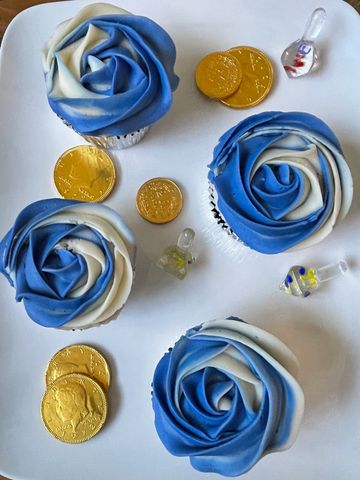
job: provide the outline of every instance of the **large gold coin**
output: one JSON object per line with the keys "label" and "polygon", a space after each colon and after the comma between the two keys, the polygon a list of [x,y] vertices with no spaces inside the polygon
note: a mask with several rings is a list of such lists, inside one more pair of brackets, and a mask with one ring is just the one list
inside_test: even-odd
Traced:
{"label": "large gold coin", "polygon": [[182,208],[182,194],[180,189],[176,184],[176,183],[168,179],[159,177],[150,180],[144,183],[139,189],[137,194],[136,201],[138,211],[142,217],[152,223],[159,224],[167,223],[175,219],[179,214]]}
{"label": "large gold coin", "polygon": [[92,202],[98,202],[104,200],[111,192],[114,186],[116,178],[116,172],[113,162],[107,153],[103,150],[95,146],[81,145],[68,150],[61,155],[56,164],[54,170],[54,183],[60,195],[67,199],[71,199]]}
{"label": "large gold coin", "polygon": [[240,63],[238,61],[235,57],[224,52],[213,52],[204,57],[198,64],[196,68],[195,79],[197,86],[201,92],[208,96],[208,97],[220,99],[225,98],[236,92],[239,87],[241,81],[242,75]]}
{"label": "large gold coin", "polygon": [[56,438],[66,443],[80,443],[88,440],[98,433],[105,421],[107,413],[107,402],[102,388],[92,379],[84,375],[76,374],[71,374],[59,378],[50,385],[44,394],[41,405],[41,416],[44,424],[48,431]]}
{"label": "large gold coin", "polygon": [[221,102],[228,106],[235,108],[244,108],[254,106],[261,102],[268,94],[271,88],[273,80],[273,70],[272,65],[268,57],[262,52],[256,48],[245,46],[239,46],[226,51],[239,61],[241,66],[243,77],[239,89],[232,95],[225,99],[221,99]]}
{"label": "large gold coin", "polygon": [[48,386],[58,378],[73,373],[77,373],[86,375],[92,377],[103,389],[106,393],[108,391],[110,384],[110,373],[108,365],[105,359],[98,351],[91,347],[86,345],[71,345],[60,350],[52,357],[49,363],[45,374],[46,384]]}

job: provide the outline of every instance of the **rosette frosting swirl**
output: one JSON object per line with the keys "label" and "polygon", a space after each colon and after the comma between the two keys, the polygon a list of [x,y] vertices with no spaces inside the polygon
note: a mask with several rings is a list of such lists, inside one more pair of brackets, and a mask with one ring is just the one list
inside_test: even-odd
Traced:
{"label": "rosette frosting swirl", "polygon": [[93,135],[123,135],[148,126],[161,118],[170,108],[172,101],[172,92],[177,88],[178,79],[173,70],[176,57],[175,45],[167,33],[155,22],[145,17],[133,15],[124,10],[109,4],[100,3],[86,6],[73,18],[59,25],[53,36],[45,46],[43,61],[49,103],[54,112],[68,123],[79,133]]}
{"label": "rosette frosting swirl", "polygon": [[210,165],[209,180],[215,188],[217,207],[228,225],[246,245],[260,252],[270,254],[307,247],[317,243],[326,237],[332,230],[337,222],[345,217],[351,205],[353,190],[351,173],[342,152],[340,144],[333,132],[325,123],[315,116],[307,113],[293,112],[266,112],[249,117],[225,133],[214,150],[213,160]]}
{"label": "rosette frosting swirl", "polygon": [[303,413],[304,403],[302,389],[293,376],[297,370],[297,361],[291,351],[277,338],[261,329],[233,317],[225,320],[210,321],[188,331],[160,361],[156,368],[153,383],[153,406],[155,414],[155,424],[159,437],[170,453],[179,456],[189,456],[191,464],[195,469],[206,472],[214,472],[227,476],[236,476],[247,472],[264,454],[289,448],[296,439]]}
{"label": "rosette frosting swirl", "polygon": [[135,257],[135,241],[131,232],[117,213],[108,207],[102,205],[61,199],[48,199],[32,203],[19,213],[13,226],[0,242],[0,270],[15,288],[17,301],[23,301],[26,311],[32,320],[45,327],[61,327],[66,329],[85,328],[114,318],[126,301],[132,286]]}

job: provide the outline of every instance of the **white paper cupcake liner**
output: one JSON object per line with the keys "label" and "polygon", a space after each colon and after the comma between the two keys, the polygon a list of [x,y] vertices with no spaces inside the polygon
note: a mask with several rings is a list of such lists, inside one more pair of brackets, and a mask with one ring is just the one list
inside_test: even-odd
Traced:
{"label": "white paper cupcake liner", "polygon": [[65,120],[61,117],[59,117],[66,126],[70,128],[79,135],[86,141],[104,149],[112,149],[119,150],[128,148],[140,142],[149,130],[150,126],[145,127],[124,135],[106,136],[95,136],[82,134],[75,130],[70,123]]}

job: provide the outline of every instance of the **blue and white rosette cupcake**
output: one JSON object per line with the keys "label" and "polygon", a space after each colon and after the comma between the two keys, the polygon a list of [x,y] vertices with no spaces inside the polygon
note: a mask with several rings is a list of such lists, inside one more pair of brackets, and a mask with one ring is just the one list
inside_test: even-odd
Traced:
{"label": "blue and white rosette cupcake", "polygon": [[228,319],[211,321],[189,330],[160,361],[156,368],[153,381],[153,407],[155,415],[155,426],[160,439],[169,452],[177,456],[187,456],[195,469],[204,472],[212,472],[227,476],[236,476],[246,473],[266,454],[287,449],[294,443],[298,434],[304,410],[304,398],[302,390],[296,379],[298,365],[295,356],[281,341],[266,331],[246,323],[234,317]]}
{"label": "blue and white rosette cupcake", "polygon": [[333,132],[322,120],[311,114],[298,112],[264,112],[247,118],[226,132],[220,139],[214,150],[213,159],[208,176],[210,184],[211,208],[218,223],[234,237],[252,249],[265,254],[274,254],[286,251],[292,251],[314,245],[329,235],[337,223],[345,217],[351,205],[353,193],[353,183],[351,173],[345,159],[339,142]]}
{"label": "blue and white rosette cupcake", "polygon": [[148,130],[149,126],[165,115],[172,105],[172,93],[177,87],[179,79],[174,72],[176,53],[175,46],[170,36],[158,24],[146,17],[134,15],[113,5],[102,3],[95,3],[85,7],[73,18],[60,24],[43,49],[43,61],[48,99],[51,108],[64,122],[88,141],[104,148],[126,148],[139,142]]}
{"label": "blue and white rosette cupcake", "polygon": [[134,236],[122,219],[115,211],[103,205],[62,199],[49,199],[38,201],[29,205],[20,212],[11,228],[0,243],[0,270],[16,290],[16,301],[22,301],[29,316],[33,321],[42,326],[66,329],[83,329],[108,322],[118,316],[130,293],[134,277],[136,246]]}

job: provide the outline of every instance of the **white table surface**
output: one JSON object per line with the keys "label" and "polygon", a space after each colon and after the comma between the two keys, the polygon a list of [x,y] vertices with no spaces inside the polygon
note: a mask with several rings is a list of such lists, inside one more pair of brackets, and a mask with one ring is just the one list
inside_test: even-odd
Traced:
{"label": "white table surface", "polygon": [[[289,451],[264,457],[245,477],[250,480],[357,479],[359,475],[360,427],[360,327],[359,232],[360,110],[359,85],[360,20],[356,11],[340,0],[322,0],[329,16],[320,41],[322,66],[318,72],[298,80],[289,80],[281,69],[279,60],[283,49],[301,34],[307,17],[320,4],[314,0],[225,0],[171,1],[123,0],[120,5],[134,13],[148,16],[164,26],[174,39],[178,51],[177,72],[182,79],[171,112],[155,126],[139,145],[115,155],[120,179],[116,190],[107,203],[122,214],[137,236],[139,251],[136,281],[131,296],[119,319],[106,326],[76,333],[41,328],[27,318],[23,306],[14,302],[14,292],[4,278],[0,277],[0,472],[14,480],[113,479],[201,480],[215,477],[191,469],[187,458],[176,458],[167,453],[154,430],[150,393],[153,370],[161,356],[187,328],[213,318],[237,315],[276,334],[294,350],[301,364],[301,382],[305,391],[306,409],[303,425],[297,442]],[[232,247],[223,251],[211,236],[214,231],[207,207],[207,164],[220,134],[245,117],[264,110],[302,110],[318,115],[334,129],[340,140],[354,176],[355,192],[353,206],[346,220],[321,244],[298,253],[267,256],[241,250],[234,256]],[[84,142],[59,121],[47,105],[39,51],[58,23],[75,14],[86,1],[74,1],[41,5],[25,11],[14,20],[6,33],[0,53],[0,238],[5,234],[19,211],[30,202],[56,195],[51,179],[54,162],[65,149]],[[39,409],[44,387],[43,373],[52,354],[62,347],[75,342],[89,343],[100,348],[109,359],[113,378],[108,421],[103,430],[89,442],[79,445],[66,445],[52,438],[41,424]],[[193,75],[196,62],[208,52],[230,48],[236,45],[251,45],[265,51],[272,59],[275,69],[275,84],[268,98],[251,110],[231,110],[202,96],[194,86]],[[165,226],[148,225],[136,212],[135,193],[143,181],[157,176],[168,176],[180,183],[184,194],[184,210],[177,220]],[[343,258],[350,262],[351,270],[341,279],[328,284],[315,295],[305,300],[288,297],[278,292],[277,287],[291,264],[324,264]],[[176,238],[180,230],[187,226],[195,228],[200,255],[198,262],[184,282],[165,275],[150,264],[164,246]]]}

